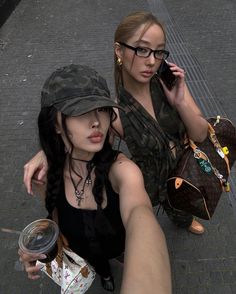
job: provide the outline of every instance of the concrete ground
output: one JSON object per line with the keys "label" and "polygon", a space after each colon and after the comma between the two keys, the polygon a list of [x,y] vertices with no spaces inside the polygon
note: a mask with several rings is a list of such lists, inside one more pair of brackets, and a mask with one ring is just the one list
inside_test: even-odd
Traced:
{"label": "concrete ground", "polygon": [[[134,10],[149,10],[165,22],[168,35],[168,43],[173,59],[186,68],[188,84],[205,115],[223,114],[236,123],[235,107],[236,37],[236,23],[235,19],[236,5],[234,1],[226,0],[199,1],[189,0],[176,1],[172,0],[129,1],[123,0],[117,2],[110,0],[103,1],[97,0],[78,1],[72,0],[30,0],[21,0],[16,9],[0,29],[0,137],[1,167],[0,180],[1,186],[0,227],[20,230],[30,222],[46,214],[38,198],[27,195],[22,183],[23,165],[38,149],[36,119],[39,109],[40,90],[43,82],[52,70],[64,64],[75,63],[87,64],[95,68],[106,78],[113,94],[112,62],[113,58],[113,33],[122,17]],[[212,221],[203,221],[207,232],[202,236],[196,236],[177,228],[163,215],[157,216],[165,233],[171,258],[174,294],[236,294],[236,278],[235,195],[231,194],[223,195]],[[18,262],[17,249],[18,235],[0,232],[1,266],[0,294],[52,294],[61,292],[45,275],[37,282],[29,281]],[[115,293],[119,293],[119,288],[122,270],[121,265],[114,261],[113,266],[117,288]],[[97,278],[88,293],[96,294],[105,293],[100,286],[100,282]]]}

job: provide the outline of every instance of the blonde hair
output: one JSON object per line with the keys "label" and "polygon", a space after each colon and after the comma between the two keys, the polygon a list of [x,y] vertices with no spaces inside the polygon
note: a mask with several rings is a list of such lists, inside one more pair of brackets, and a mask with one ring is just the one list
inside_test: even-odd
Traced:
{"label": "blonde hair", "polygon": [[[126,43],[128,39],[129,39],[133,36],[140,26],[145,25],[144,29],[140,37],[140,40],[147,29],[154,24],[158,25],[162,30],[164,35],[164,39],[166,40],[166,36],[165,31],[163,26],[152,13],[143,11],[138,11],[130,14],[123,19],[118,26],[116,30],[114,38],[114,42],[122,42]],[[121,67],[117,62],[117,57],[114,51],[114,72],[115,88],[117,96],[118,94],[118,89],[119,87],[122,83],[122,74]]]}

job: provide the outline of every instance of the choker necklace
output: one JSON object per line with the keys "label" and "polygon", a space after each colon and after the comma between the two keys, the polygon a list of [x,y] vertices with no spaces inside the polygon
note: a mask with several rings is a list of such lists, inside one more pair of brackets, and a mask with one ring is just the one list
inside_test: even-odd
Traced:
{"label": "choker necklace", "polygon": [[[83,189],[79,190],[78,189],[79,184],[83,181],[83,177],[78,173],[75,170],[72,165],[70,159],[69,162],[69,170],[70,178],[74,188],[75,196],[77,199],[78,206],[80,206],[81,201],[84,199],[85,199],[84,191],[86,184],[87,186],[92,184],[91,173],[94,166],[94,165],[91,161],[87,161],[78,159],[71,158],[71,159],[87,162],[87,169],[88,173],[83,183],[82,188]],[[72,171],[80,178],[77,184],[75,182],[72,176]]]}
{"label": "choker necklace", "polygon": [[73,157],[71,157],[72,160],[84,162],[91,164],[92,164],[92,160],[85,160]]}

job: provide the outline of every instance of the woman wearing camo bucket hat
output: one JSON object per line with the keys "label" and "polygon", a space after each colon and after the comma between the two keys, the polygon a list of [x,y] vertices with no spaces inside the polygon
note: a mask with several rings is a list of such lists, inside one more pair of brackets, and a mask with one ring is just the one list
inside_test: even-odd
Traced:
{"label": "woman wearing camo bucket hat", "polygon": [[[60,231],[66,238],[71,249],[90,263],[101,277],[103,288],[109,291],[114,291],[114,283],[109,263],[109,259],[117,257],[125,250],[124,271],[121,293],[153,293],[153,288],[158,293],[171,293],[171,288],[169,260],[164,236],[154,216],[149,198],[144,188],[142,175],[138,167],[123,154],[112,149],[109,143],[108,131],[116,117],[113,108],[120,108],[116,103],[112,101],[105,80],[89,67],[80,65],[69,65],[55,71],[46,81],[43,87],[41,98],[41,109],[38,119],[39,135],[41,146],[46,155],[48,163],[48,169],[45,187],[45,206],[51,219],[56,208]],[[34,279],[38,278],[39,267],[34,261],[43,257],[38,255],[28,255],[19,250],[20,259],[24,264],[29,278]]]}

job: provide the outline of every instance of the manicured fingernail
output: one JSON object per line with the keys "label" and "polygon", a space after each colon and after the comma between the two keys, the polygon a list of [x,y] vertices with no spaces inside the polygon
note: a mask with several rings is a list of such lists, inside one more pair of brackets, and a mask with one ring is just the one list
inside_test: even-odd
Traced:
{"label": "manicured fingernail", "polygon": [[40,257],[40,259],[44,259],[48,257],[44,254],[41,254]]}

